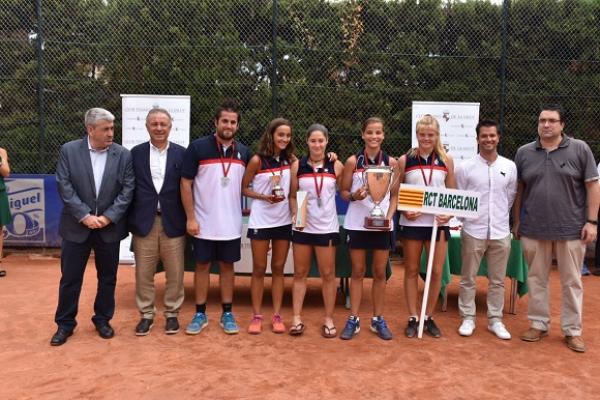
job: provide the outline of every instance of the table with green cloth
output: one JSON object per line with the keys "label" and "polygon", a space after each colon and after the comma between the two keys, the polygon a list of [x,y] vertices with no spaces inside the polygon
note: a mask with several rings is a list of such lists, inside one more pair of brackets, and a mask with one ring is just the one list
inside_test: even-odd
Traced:
{"label": "table with green cloth", "polygon": [[[519,240],[511,239],[511,249],[507,266],[506,276],[511,278],[510,298],[509,313],[516,314],[516,304],[518,297],[526,294],[528,290],[527,284],[528,266],[523,254],[521,242]],[[447,255],[443,265],[442,284],[440,294],[443,300],[442,306],[442,310],[446,312],[447,294],[446,287],[451,281],[451,275],[461,275],[462,266],[460,233],[455,231],[451,231],[451,238],[448,244]],[[484,255],[478,273],[479,276],[487,276],[487,260]],[[426,274],[427,260],[427,256],[425,250],[421,258],[421,272]]]}

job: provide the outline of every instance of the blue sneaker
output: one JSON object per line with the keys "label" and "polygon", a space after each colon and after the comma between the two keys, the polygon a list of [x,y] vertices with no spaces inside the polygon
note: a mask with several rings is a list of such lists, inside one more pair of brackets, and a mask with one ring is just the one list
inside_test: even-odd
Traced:
{"label": "blue sneaker", "polygon": [[233,312],[224,312],[221,317],[220,324],[226,334],[235,334],[239,333],[239,328],[232,313]]}
{"label": "blue sneaker", "polygon": [[376,333],[378,337],[384,340],[392,340],[392,334],[387,325],[386,322],[382,316],[379,316],[371,319],[371,323],[370,330],[375,333]]}
{"label": "blue sneaker", "polygon": [[208,322],[207,317],[205,313],[196,313],[193,318],[189,325],[187,326],[186,330],[186,334],[193,335],[197,335],[207,326]]}
{"label": "blue sneaker", "polygon": [[589,276],[591,273],[586,263],[584,262],[582,266],[581,272],[581,276]]}
{"label": "blue sneaker", "polygon": [[341,339],[345,340],[349,340],[353,338],[354,336],[360,332],[360,321],[359,317],[350,316],[347,321],[345,325],[344,329],[340,336]]}

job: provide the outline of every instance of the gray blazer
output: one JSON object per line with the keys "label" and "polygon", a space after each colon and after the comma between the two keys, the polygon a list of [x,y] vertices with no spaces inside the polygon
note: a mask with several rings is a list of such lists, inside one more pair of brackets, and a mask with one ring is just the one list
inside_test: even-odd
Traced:
{"label": "gray blazer", "polygon": [[60,219],[59,232],[63,239],[78,243],[82,243],[87,240],[91,230],[79,221],[89,214],[100,216],[104,215],[113,222],[100,230],[101,239],[107,243],[117,242],[127,236],[127,230],[125,214],[133,198],[135,183],[131,154],[127,149],[115,143],[109,147],[104,174],[98,196],[96,193],[87,135],[82,139],[69,142],[61,147],[57,166],[56,175],[58,190],[64,205]]}

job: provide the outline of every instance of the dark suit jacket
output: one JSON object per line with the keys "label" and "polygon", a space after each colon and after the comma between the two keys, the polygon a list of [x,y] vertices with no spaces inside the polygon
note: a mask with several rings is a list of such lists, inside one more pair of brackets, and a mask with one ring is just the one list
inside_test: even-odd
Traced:
{"label": "dark suit jacket", "polygon": [[99,192],[96,193],[87,135],[82,139],[69,142],[61,146],[56,173],[57,185],[60,196],[64,204],[59,223],[59,232],[63,239],[81,244],[86,241],[91,231],[84,224],[79,221],[89,214],[100,216],[104,215],[113,222],[100,230],[101,239],[107,243],[117,242],[127,236],[126,213],[133,197],[135,184],[130,151],[113,142],[108,151],[107,160]]}
{"label": "dark suit jacket", "polygon": [[185,148],[181,146],[171,142],[167,151],[167,162],[163,184],[159,193],[157,193],[153,183],[150,168],[150,146],[149,141],[136,146],[131,150],[133,162],[133,167],[136,180],[136,188],[128,219],[129,230],[135,235],[144,236],[148,235],[153,225],[159,200],[161,207],[161,217],[165,234],[169,237],[183,236],[186,232],[186,215],[181,201],[180,188],[181,169]]}

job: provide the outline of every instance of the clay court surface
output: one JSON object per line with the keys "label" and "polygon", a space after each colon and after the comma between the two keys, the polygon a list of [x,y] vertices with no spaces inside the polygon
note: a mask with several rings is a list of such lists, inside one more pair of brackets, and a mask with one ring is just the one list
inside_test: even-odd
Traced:
{"label": "clay court surface", "polygon": [[[560,310],[558,276],[555,270],[551,276],[553,325],[550,336],[537,343],[525,343],[518,339],[518,334],[527,328],[526,311],[527,297],[519,299],[517,315],[506,315],[505,322],[514,337],[509,341],[501,341],[486,330],[485,305],[485,279],[480,280],[477,328],[473,337],[463,339],[456,331],[460,322],[457,310],[458,277],[450,284],[448,313],[438,313],[436,319],[443,333],[443,338],[406,339],[402,333],[407,316],[403,298],[401,264],[395,264],[387,293],[386,316],[395,338],[385,343],[366,329],[371,305],[367,294],[362,307],[363,331],[350,342],[320,337],[321,305],[319,281],[311,280],[303,319],[308,328],[302,337],[272,334],[268,329],[258,336],[249,336],[244,330],[251,315],[248,277],[237,277],[234,310],[243,331],[237,336],[226,336],[217,324],[220,310],[214,275],[208,309],[209,327],[198,336],[187,336],[183,331],[173,336],[164,335],[164,318],[159,315],[150,336],[137,338],[133,332],[139,317],[134,304],[134,269],[129,266],[120,266],[117,289],[117,309],[112,323],[117,335],[111,340],[103,340],[96,333],[90,321],[95,291],[95,271],[93,263],[89,263],[80,303],[79,326],[66,345],[51,348],[49,341],[56,328],[53,321],[60,273],[59,260],[23,254],[6,256],[3,264],[9,275],[0,279],[0,333],[2,340],[0,355],[1,376],[0,399],[263,399],[353,399],[366,398],[389,399],[512,399],[597,399],[600,388],[598,373],[600,366],[600,277],[585,277],[584,334],[588,351],[583,354],[574,353],[564,345],[558,324]],[[186,300],[180,316],[183,328],[193,315],[193,273],[186,273]],[[283,315],[288,324],[291,317],[291,277],[286,284],[286,302]],[[347,312],[339,298],[335,319],[341,332]],[[161,297],[164,273],[156,276]],[[271,315],[268,305],[263,313]]]}

